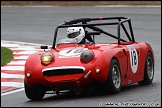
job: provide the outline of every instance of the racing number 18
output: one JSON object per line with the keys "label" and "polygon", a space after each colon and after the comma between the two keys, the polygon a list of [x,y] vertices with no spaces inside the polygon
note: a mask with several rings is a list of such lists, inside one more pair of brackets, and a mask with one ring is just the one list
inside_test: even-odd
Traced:
{"label": "racing number 18", "polygon": [[80,53],[85,49],[71,49],[67,51],[66,54],[71,53],[72,54],[76,53]]}
{"label": "racing number 18", "polygon": [[137,57],[135,50],[132,50],[131,53],[132,62],[132,66],[137,64],[137,60],[136,55]]}

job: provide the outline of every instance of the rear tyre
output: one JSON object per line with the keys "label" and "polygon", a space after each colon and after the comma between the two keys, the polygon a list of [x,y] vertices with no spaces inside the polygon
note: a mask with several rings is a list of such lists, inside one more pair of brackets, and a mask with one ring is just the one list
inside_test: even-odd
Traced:
{"label": "rear tyre", "polygon": [[26,82],[24,80],[25,93],[28,98],[34,100],[38,100],[43,98],[45,94],[46,91],[42,89],[39,87],[31,87],[27,86]]}
{"label": "rear tyre", "polygon": [[146,84],[151,84],[153,80],[154,74],[154,64],[152,55],[149,51],[146,57],[145,65],[144,74],[144,80],[140,82],[137,82],[141,85]]}
{"label": "rear tyre", "polygon": [[112,61],[111,61],[109,70],[107,82],[106,82],[108,89],[109,92],[110,90],[110,93],[116,94],[120,92],[121,88],[121,80],[122,82],[121,77],[120,67],[118,61],[116,59],[112,59]]}

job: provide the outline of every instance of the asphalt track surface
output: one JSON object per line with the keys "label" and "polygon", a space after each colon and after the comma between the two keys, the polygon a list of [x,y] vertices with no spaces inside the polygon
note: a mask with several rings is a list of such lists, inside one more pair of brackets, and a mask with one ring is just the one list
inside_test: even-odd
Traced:
{"label": "asphalt track surface", "polygon": [[135,41],[141,41],[147,42],[152,46],[155,53],[155,72],[154,79],[152,85],[142,86],[137,85],[139,84],[133,84],[122,88],[122,91],[118,94],[112,95],[114,94],[107,94],[100,92],[95,92],[91,91],[80,96],[75,96],[68,94],[62,94],[58,96],[54,94],[47,94],[42,100],[38,101],[32,101],[27,98],[24,91],[22,91],[6,95],[1,96],[1,106],[4,107],[8,106],[9,107],[80,107],[78,106],[85,107],[96,107],[100,104],[105,105],[111,102],[119,104],[123,104],[127,105],[134,102],[137,103],[145,103],[148,105],[152,106],[156,104],[157,106],[161,106],[161,7],[1,7],[1,40],[26,42],[51,45],[53,40],[53,35],[55,27],[59,24],[67,20],[70,20],[75,18],[92,17],[104,17],[119,16],[130,17],[131,19],[135,37]]}

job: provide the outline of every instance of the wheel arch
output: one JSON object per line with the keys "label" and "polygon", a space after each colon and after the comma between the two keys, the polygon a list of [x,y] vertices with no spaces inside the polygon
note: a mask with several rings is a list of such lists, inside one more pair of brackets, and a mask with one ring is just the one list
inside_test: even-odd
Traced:
{"label": "wheel arch", "polygon": [[[117,60],[117,61],[119,65],[120,73],[121,73],[120,64],[120,63],[117,57],[115,56],[114,55],[111,59],[109,64],[111,64],[111,63],[113,59]],[[107,77],[109,77],[109,72],[110,68],[108,69],[108,73]],[[122,75],[123,74],[121,74],[121,75]]]}
{"label": "wheel arch", "polygon": [[154,52],[150,44],[143,42],[141,43],[139,43],[141,50],[140,49],[141,54],[139,54],[143,57],[140,59],[142,59],[141,63],[142,67],[141,68],[141,72],[144,72],[145,62],[147,58],[146,57],[149,52],[152,54],[153,62],[155,67],[155,63]]}

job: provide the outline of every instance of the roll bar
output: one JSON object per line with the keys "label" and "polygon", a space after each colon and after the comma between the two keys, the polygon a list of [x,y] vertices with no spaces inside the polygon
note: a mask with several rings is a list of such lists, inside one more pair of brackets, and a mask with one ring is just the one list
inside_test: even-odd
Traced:
{"label": "roll bar", "polygon": [[[119,45],[121,44],[120,41],[124,41],[125,42],[126,40],[120,38],[120,31],[121,27],[122,27],[125,33],[129,40],[130,41],[135,42],[133,31],[131,23],[131,19],[130,18],[122,17],[108,17],[102,18],[104,17],[100,17],[98,18],[84,18],[74,19],[66,22],[66,21],[58,26],[57,26],[55,30],[53,43],[52,48],[55,48],[56,41],[58,29],[60,28],[71,27],[79,27],[77,26],[87,27],[95,31],[97,31],[101,33],[105,34],[116,39],[118,39],[118,43]],[[100,26],[102,25],[118,25],[117,30],[117,32],[118,36],[116,36],[105,31],[95,26]],[[101,21],[104,20],[118,20],[114,22],[104,23],[94,23],[92,24],[87,22],[96,21]],[[124,22],[128,22],[129,27],[130,31],[130,36],[129,34],[125,27],[123,23],[126,23]],[[83,24],[78,24],[78,23],[82,23]]]}

